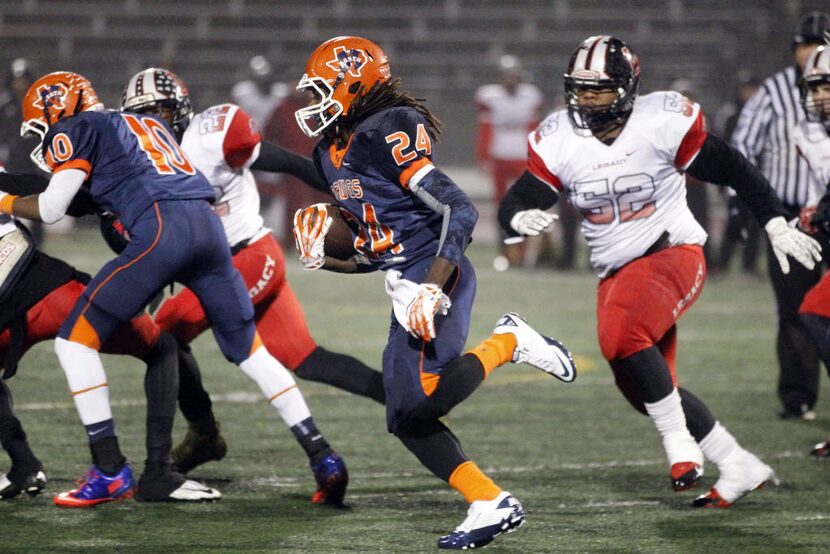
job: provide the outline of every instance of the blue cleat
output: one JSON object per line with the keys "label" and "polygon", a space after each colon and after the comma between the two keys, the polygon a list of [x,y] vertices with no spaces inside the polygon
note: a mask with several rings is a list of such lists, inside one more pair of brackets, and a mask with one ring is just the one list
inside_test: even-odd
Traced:
{"label": "blue cleat", "polygon": [[313,473],[318,487],[311,500],[313,504],[322,504],[336,506],[343,506],[343,501],[348,483],[348,471],[342,458],[333,451],[324,457],[322,461],[311,467]]}
{"label": "blue cleat", "polygon": [[61,493],[54,497],[54,502],[57,506],[66,507],[90,507],[101,503],[132,498],[135,490],[135,484],[130,464],[126,464],[115,476],[108,476],[104,474],[95,466],[91,467],[77,489]]}
{"label": "blue cleat", "polygon": [[450,533],[439,538],[438,547],[442,549],[459,549],[463,550],[483,547],[502,534],[513,532],[524,524],[524,512],[520,502],[508,492],[504,491],[493,500],[489,501],[476,501],[471,503],[466,519]]}

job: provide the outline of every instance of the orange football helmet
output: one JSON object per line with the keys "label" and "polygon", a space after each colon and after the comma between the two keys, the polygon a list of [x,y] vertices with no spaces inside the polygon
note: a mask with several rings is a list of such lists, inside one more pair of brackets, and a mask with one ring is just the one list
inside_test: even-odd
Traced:
{"label": "orange football helmet", "polygon": [[23,120],[20,133],[24,137],[38,136],[40,140],[29,156],[40,167],[47,172],[51,171],[43,158],[42,142],[50,126],[67,117],[74,116],[83,111],[100,110],[104,108],[90,82],[78,73],[61,71],[48,74],[35,81],[30,87],[23,100],[22,108]]}
{"label": "orange football helmet", "polygon": [[341,36],[329,40],[320,45],[311,55],[306,66],[305,73],[298,83],[297,90],[311,92],[314,96],[315,102],[295,112],[297,123],[307,136],[313,137],[318,135],[341,115],[347,115],[358,94],[368,90],[377,83],[388,81],[391,77],[388,59],[380,47],[368,39],[352,36]]}

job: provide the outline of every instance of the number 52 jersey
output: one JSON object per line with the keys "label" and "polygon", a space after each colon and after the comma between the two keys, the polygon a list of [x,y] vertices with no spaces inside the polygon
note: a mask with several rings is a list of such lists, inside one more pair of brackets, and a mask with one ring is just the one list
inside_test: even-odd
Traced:
{"label": "number 52 jersey", "polygon": [[704,124],[700,106],[675,92],[656,92],[638,98],[623,130],[611,145],[605,144],[586,132],[573,127],[565,110],[552,113],[529,137],[528,171],[566,197],[583,218],[581,228],[591,253],[590,260],[595,271],[602,278],[642,255],[667,232],[671,245],[704,244],[707,236],[688,208],[684,170],[692,162],[702,146]]}

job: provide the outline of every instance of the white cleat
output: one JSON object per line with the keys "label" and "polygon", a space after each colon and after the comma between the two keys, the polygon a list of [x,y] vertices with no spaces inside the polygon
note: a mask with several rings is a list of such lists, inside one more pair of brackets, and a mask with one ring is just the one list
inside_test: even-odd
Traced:
{"label": "white cleat", "polygon": [[693,506],[708,508],[727,508],[750,492],[763,488],[768,482],[777,486],[780,482],[773,469],[748,451],[742,449],[731,455],[718,466],[720,474],[719,478],[709,493],[698,498],[694,501]]}
{"label": "white cleat", "polygon": [[182,485],[171,493],[168,498],[170,501],[183,502],[201,502],[212,501],[220,499],[222,495],[218,490],[209,487],[201,483],[191,480],[186,480]]}
{"label": "white cleat", "polygon": [[508,492],[504,491],[491,501],[476,501],[471,503],[465,520],[450,533],[439,538],[438,547],[442,549],[459,549],[463,550],[482,547],[488,544],[494,539],[502,534],[513,532],[524,524],[524,512],[520,502]]}
{"label": "white cleat", "polygon": [[529,325],[522,317],[515,313],[506,313],[497,322],[493,334],[505,334],[509,333],[515,336],[517,345],[513,354],[513,363],[524,362],[545,372],[565,382],[571,382],[577,377],[577,370],[572,355],[564,345],[555,339],[543,336]]}

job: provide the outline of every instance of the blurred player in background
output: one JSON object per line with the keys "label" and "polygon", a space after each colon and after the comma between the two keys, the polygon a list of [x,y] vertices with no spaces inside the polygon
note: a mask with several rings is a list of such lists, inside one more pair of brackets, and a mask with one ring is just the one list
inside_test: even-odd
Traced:
{"label": "blurred player in background", "polygon": [[[55,338],[73,306],[81,297],[90,277],[64,262],[43,253],[27,240],[27,232],[6,215],[0,215],[0,250],[5,254],[0,262],[0,362],[3,379],[0,383],[0,444],[10,457],[12,466],[8,474],[0,476],[0,498],[12,498],[22,492],[37,495],[46,485],[46,475],[42,464],[32,451],[20,422],[14,414],[11,393],[5,381],[15,375],[20,358],[35,344]],[[170,458],[172,421],[175,414],[178,348],[173,337],[160,331],[148,315],[143,314],[116,330],[100,349],[104,353],[132,355],[148,364],[144,383],[147,402],[146,440],[147,454],[139,501],[199,501],[220,498],[218,492],[198,483],[186,480],[171,468]],[[22,194],[36,193],[46,189],[49,180],[34,174],[13,174],[0,171],[0,189]],[[80,191],[67,210],[73,216],[96,214],[97,208],[86,191]]]}
{"label": "blurred player in background", "polygon": [[[131,239],[121,254],[109,262],[91,280],[61,327],[54,346],[91,445],[93,464],[79,488],[57,495],[55,503],[64,507],[86,506],[127,497],[134,488],[133,473],[119,447],[112,416],[106,376],[98,351],[122,324],[138,314],[166,285],[178,280],[196,293],[212,325],[218,343],[225,356],[256,381],[271,404],[299,440],[322,452],[331,450],[318,430],[292,375],[265,349],[254,325],[254,310],[240,274],[234,269],[221,221],[211,209],[216,192],[180,149],[167,124],[152,116],[105,111],[89,81],[72,72],[56,72],[35,80],[24,98],[22,133],[36,135],[40,140],[32,158],[52,175],[45,192],[22,197],[0,192],[0,213],[52,222],[61,220],[79,189],[87,187],[96,205],[119,216]],[[172,429],[173,417],[164,422],[167,435]]]}
{"label": "blurred player in background", "polygon": [[[29,157],[33,145],[31,139],[26,139],[20,136],[20,108],[25,94],[34,80],[34,76],[30,62],[25,58],[15,58],[5,72],[3,84],[5,88],[0,94],[0,163],[8,172],[38,173],[39,169]],[[44,227],[41,222],[33,221],[25,221],[26,225],[31,231],[36,246],[42,246],[44,235]]]}
{"label": "blurred player in background", "polygon": [[[475,99],[478,109],[476,153],[480,166],[491,174],[493,182],[493,203],[497,206],[510,186],[523,172],[526,159],[526,134],[538,125],[543,102],[542,92],[534,85],[523,81],[523,69],[518,59],[511,55],[502,55],[499,59],[501,82],[481,86],[475,93]],[[525,253],[524,243],[503,245],[503,255],[494,261],[495,268],[503,270],[510,265],[522,265]]]}
{"label": "blurred player in background", "polygon": [[[765,175],[783,204],[786,219],[791,220],[799,216],[801,210],[807,207],[810,196],[810,172],[806,160],[799,156],[793,142],[792,133],[798,122],[804,117],[799,98],[798,80],[807,58],[823,41],[823,33],[830,28],[830,15],[813,11],[802,18],[794,35],[792,47],[794,64],[768,78],[743,108],[732,141],[736,148]],[[767,255],[768,269],[777,305],[777,326],[776,349],[779,367],[778,393],[782,406],[780,418],[814,420],[816,416],[814,409],[818,394],[819,376],[819,358],[817,350],[798,314],[799,307],[807,291],[821,279],[822,269],[820,265],[808,269],[796,264],[789,273],[782,273],[768,242]]]}
{"label": "blurred player in background", "polygon": [[779,202],[765,178],[736,150],[704,129],[700,106],[675,92],[657,92],[638,98],[640,62],[622,41],[610,36],[593,36],[583,42],[573,54],[564,79],[568,109],[551,114],[530,137],[527,170],[503,199],[499,216],[504,230],[513,235],[536,235],[554,221],[546,212],[563,194],[583,214],[582,230],[591,251],[591,262],[600,278],[597,306],[598,332],[601,351],[612,367],[618,387],[634,408],[651,418],[663,439],[673,488],[678,492],[697,486],[703,471],[704,456],[718,467],[719,478],[710,492],[693,502],[698,507],[725,508],[766,482],[776,480],[773,470],[741,446],[698,398],[679,386],[676,376],[677,321],[701,293],[706,273],[702,248],[707,236],[687,207],[684,172],[706,182],[732,186],[766,229],[783,272],[789,271],[788,254],[811,269],[820,258],[819,243],[788,225]]}
{"label": "blurred player in background", "polygon": [[231,90],[231,98],[257,123],[257,128],[262,129],[270,117],[272,113],[289,93],[289,88],[287,84],[275,80],[271,63],[262,54],[250,58],[248,65],[249,77],[235,84]]}
{"label": "blurred player in background", "polygon": [[[299,302],[286,279],[284,253],[259,214],[260,200],[251,170],[287,173],[317,190],[328,191],[311,161],[261,139],[248,113],[232,103],[214,106],[194,116],[188,88],[178,76],[166,69],[148,68],[134,75],[127,83],[122,98],[122,109],[129,112],[159,115],[171,125],[183,150],[195,167],[205,175],[216,192],[215,211],[220,217],[228,240],[234,266],[241,274],[255,309],[255,323],[266,348],[287,368],[302,378],[329,384],[383,403],[385,398],[381,374],[352,357],[328,351],[316,344],[310,334]],[[164,302],[156,314],[156,322],[182,344],[180,363],[180,406],[189,424],[188,436],[173,452],[174,461],[181,471],[187,472],[204,462],[223,458],[226,448],[212,411],[209,395],[203,388],[199,371],[187,345],[211,326],[199,301],[191,290],[185,289]],[[314,502],[342,503],[342,494],[325,483],[336,484],[345,469],[335,453],[308,452],[319,486]]]}
{"label": "blurred player in background", "polygon": [[355,244],[366,258],[364,265],[325,256],[325,234],[332,223],[331,205],[315,205],[295,214],[295,238],[305,269],[327,269],[345,272],[387,270],[386,287],[394,308],[383,364],[388,430],[396,435],[427,469],[461,493],[470,504],[467,519],[438,541],[439,548],[460,549],[483,546],[499,535],[516,529],[525,521],[522,506],[516,498],[499,487],[466,456],[457,437],[439,419],[470,395],[493,369],[505,363],[523,361],[568,381],[576,377],[571,357],[559,343],[541,336],[516,314],[505,314],[491,337],[462,355],[469,328],[476,281],[474,269],[464,255],[478,214],[463,191],[432,163],[433,144],[442,125],[423,104],[401,89],[399,80],[392,78],[387,57],[378,45],[364,38],[346,36],[327,40],[312,53],[298,87],[313,94],[312,103],[297,112],[297,122],[307,135],[322,137],[312,157],[346,219],[354,226]]}
{"label": "blurred player in background", "polygon": [[[816,205],[815,199],[820,197],[814,214],[808,215],[811,220],[808,228],[821,234],[826,245],[830,234],[830,46],[820,46],[811,55],[805,64],[799,84],[801,103],[806,116],[793,131],[793,140],[800,154],[808,163],[812,185],[810,205]],[[825,273],[824,277],[805,296],[799,310],[800,317],[817,345],[819,354],[830,374],[830,273]],[[816,444],[811,454],[821,458],[830,458],[830,440]],[[830,43],[830,30],[827,38]]]}
{"label": "blurred player in background", "polygon": [[[727,202],[727,223],[719,250],[716,268],[722,271],[727,271],[738,242],[744,244],[741,258],[741,270],[748,275],[757,275],[757,262],[761,236],[761,230],[752,214],[730,188],[724,188],[723,192]],[[747,69],[739,71],[735,99],[724,104],[720,107],[714,119],[714,132],[727,141],[731,141],[742,108],[757,90],[760,84],[753,74]]]}

